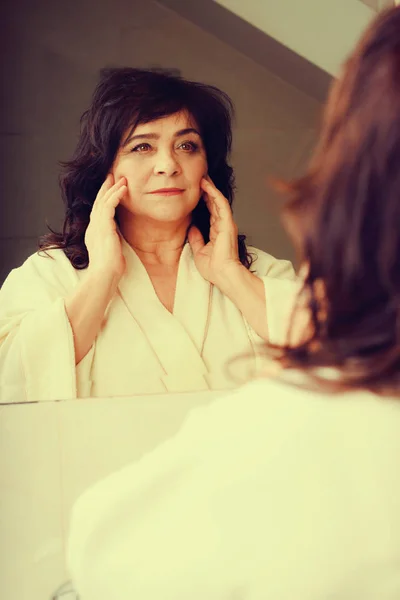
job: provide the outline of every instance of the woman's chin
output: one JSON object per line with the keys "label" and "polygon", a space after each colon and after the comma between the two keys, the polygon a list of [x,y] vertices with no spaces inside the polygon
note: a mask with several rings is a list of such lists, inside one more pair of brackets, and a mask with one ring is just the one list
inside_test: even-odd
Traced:
{"label": "woman's chin", "polygon": [[175,205],[169,202],[170,203],[160,203],[152,210],[147,213],[148,218],[167,223],[170,222],[176,222],[183,221],[189,219],[193,210],[193,207]]}
{"label": "woman's chin", "polygon": [[171,198],[167,198],[163,201],[159,202],[150,207],[148,204],[145,206],[134,206],[127,199],[118,206],[117,212],[122,220],[140,220],[144,222],[149,221],[153,221],[163,223],[174,223],[190,221],[192,213],[197,203],[196,202],[186,203],[171,202]]}
{"label": "woman's chin", "polygon": [[166,212],[161,212],[153,215],[149,218],[152,218],[156,221],[167,224],[169,223],[173,224],[174,223],[178,223],[188,221],[190,221],[191,213],[184,213],[177,211],[164,211]]}

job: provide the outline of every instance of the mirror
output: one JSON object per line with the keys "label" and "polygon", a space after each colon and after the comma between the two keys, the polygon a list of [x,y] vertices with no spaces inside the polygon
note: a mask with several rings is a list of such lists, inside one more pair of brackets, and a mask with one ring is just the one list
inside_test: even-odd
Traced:
{"label": "mirror", "polygon": [[[19,20],[10,9],[5,33],[14,54],[9,79],[7,112],[3,118],[11,135],[3,136],[4,153],[2,185],[3,197],[8,198],[2,223],[2,282],[10,272],[35,252],[38,238],[47,232],[46,223],[58,231],[63,227],[64,209],[57,181],[61,171],[58,161],[70,161],[77,144],[80,116],[88,106],[100,72],[107,65],[127,65],[182,74],[187,79],[216,86],[231,97],[236,113],[233,125],[233,148],[231,157],[237,188],[233,205],[235,222],[250,248],[255,247],[266,253],[252,265],[258,275],[287,277],[291,267],[274,259],[295,261],[294,253],[279,220],[280,198],[267,183],[269,174],[287,180],[301,174],[313,148],[322,103],[331,77],[214,1],[203,4],[201,10],[183,8],[179,2],[147,3],[137,1],[124,8],[110,10],[106,2],[86,15],[90,23],[59,11],[31,12],[28,6]],[[17,316],[47,303],[54,313],[42,309],[43,326],[27,322],[24,358],[16,357],[3,386],[1,402],[58,400],[76,397],[99,397],[233,388],[237,383],[224,371],[227,360],[239,354],[252,354],[263,338],[262,331],[249,332],[235,298],[236,311],[231,306],[218,309],[221,298],[218,290],[211,293],[202,276],[190,277],[193,262],[181,260],[177,280],[156,271],[150,282],[137,258],[126,243],[132,277],[144,279],[140,291],[122,282],[112,304],[105,313],[96,341],[76,350],[77,368],[71,367],[71,337],[64,336],[69,323],[61,318],[62,308],[56,300],[69,295],[85,273],[65,262],[56,269],[62,280],[59,291],[41,285],[40,277],[54,277],[51,259],[42,259],[12,274],[13,286],[3,286],[2,297],[5,313],[12,311],[14,329],[20,327]],[[286,327],[288,311],[278,309],[276,315],[269,315],[270,325]],[[81,297],[96,289],[99,296],[102,280],[89,282]],[[216,17],[223,26],[216,30]],[[181,344],[181,353],[171,352]],[[120,13],[127,15],[121,24]],[[25,376],[24,386],[17,382]]]}

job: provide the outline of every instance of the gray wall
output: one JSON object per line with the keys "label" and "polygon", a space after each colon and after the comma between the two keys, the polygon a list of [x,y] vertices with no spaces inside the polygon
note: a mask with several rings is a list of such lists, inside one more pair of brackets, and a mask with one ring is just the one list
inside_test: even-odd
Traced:
{"label": "gray wall", "polygon": [[278,214],[279,202],[265,181],[268,175],[290,178],[299,174],[305,166],[314,143],[321,106],[318,102],[280,79],[255,62],[172,11],[150,0],[108,0],[30,1],[17,0],[5,7],[2,17],[1,41],[4,106],[1,112],[0,133],[1,163],[0,284],[11,268],[20,265],[36,248],[37,237],[46,231],[45,220],[58,228],[62,220],[63,208],[58,188],[58,161],[68,159],[76,142],[79,118],[88,102],[100,69],[106,65],[147,67],[151,66],[178,67],[184,76],[219,86],[231,96],[237,109],[232,162],[236,172],[238,189],[235,206],[235,214],[240,230],[247,234],[250,242],[280,257],[293,258],[292,249],[280,225]]}

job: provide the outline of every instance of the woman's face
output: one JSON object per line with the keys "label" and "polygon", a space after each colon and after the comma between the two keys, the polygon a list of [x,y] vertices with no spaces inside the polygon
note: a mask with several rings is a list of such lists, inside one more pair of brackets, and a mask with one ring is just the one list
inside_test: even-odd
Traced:
{"label": "woman's face", "polygon": [[132,133],[126,132],[111,171],[116,181],[123,175],[127,181],[128,192],[121,202],[121,207],[133,215],[165,222],[176,222],[186,219],[195,208],[201,196],[200,183],[202,178],[207,172],[206,154],[202,140],[195,124],[184,111],[144,124],[139,124]]}

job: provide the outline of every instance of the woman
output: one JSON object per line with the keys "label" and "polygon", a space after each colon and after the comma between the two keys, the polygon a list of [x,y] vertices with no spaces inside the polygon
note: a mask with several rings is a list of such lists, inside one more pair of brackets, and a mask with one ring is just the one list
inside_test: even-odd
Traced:
{"label": "woman", "polygon": [[106,70],[94,93],[90,108],[83,114],[81,134],[74,157],[66,164],[61,186],[66,206],[63,232],[46,235],[41,244],[42,253],[30,257],[22,267],[11,272],[0,293],[0,348],[1,400],[39,400],[229,388],[236,384],[225,375],[225,362],[240,351],[256,354],[259,341],[284,334],[288,316],[293,275],[291,264],[245,245],[245,236],[238,236],[231,210],[233,195],[233,173],[227,162],[231,144],[231,101],[218,89],[156,72],[128,68]]}
{"label": "woman", "polygon": [[260,379],[192,414],[178,435],[136,464],[97,484],[78,501],[74,510],[68,556],[70,569],[80,600],[116,600],[121,598],[216,600],[223,598],[291,600],[394,600],[400,598],[400,393],[400,340],[399,336],[400,286],[400,7],[380,15],[357,47],[329,98],[319,146],[306,177],[288,187],[291,195],[285,218],[306,267],[298,311],[308,310],[312,325],[299,345],[280,348],[281,374],[274,379]]}

